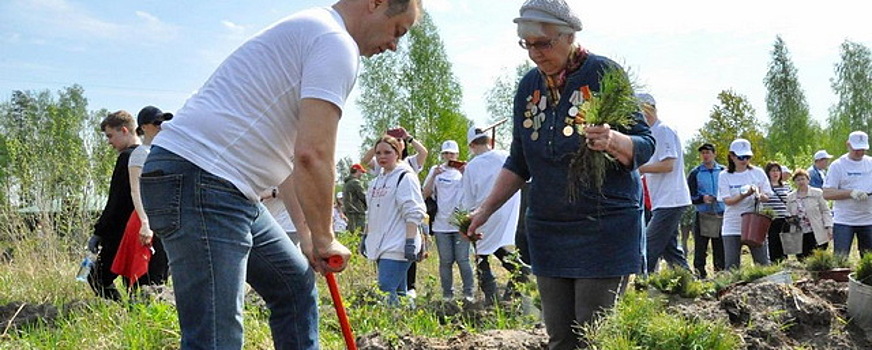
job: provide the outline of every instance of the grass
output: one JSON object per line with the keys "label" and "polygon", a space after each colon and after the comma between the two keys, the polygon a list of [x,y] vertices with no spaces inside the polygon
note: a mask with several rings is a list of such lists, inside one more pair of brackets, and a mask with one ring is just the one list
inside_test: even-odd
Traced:
{"label": "grass", "polygon": [[632,349],[670,350],[693,349],[705,349],[720,350],[737,349],[741,343],[740,339],[725,322],[714,322],[693,318],[688,318],[668,311],[661,299],[649,298],[646,293],[631,290],[626,293],[613,311],[607,313],[605,318],[587,330],[588,340],[592,348],[605,350]]}
{"label": "grass", "polygon": [[[131,302],[113,303],[95,297],[86,284],[75,280],[74,276],[85,250],[70,247],[66,240],[50,237],[21,237],[0,231],[0,248],[14,247],[14,259],[10,262],[0,262],[0,306],[17,301],[32,304],[51,304],[59,310],[70,308],[70,312],[62,312],[53,325],[40,324],[5,332],[0,327],[0,349],[176,349],[180,338],[176,309],[172,305],[160,302],[140,303]],[[463,331],[476,332],[493,329],[532,329],[538,320],[520,311],[520,302],[499,305],[492,309],[469,312],[445,313],[438,281],[438,258],[434,250],[428,259],[419,264],[417,306],[388,307],[382,303],[383,297],[377,291],[375,265],[359,256],[352,257],[348,270],[336,275],[356,337],[378,331],[383,339],[398,339],[408,335],[441,338],[453,337]],[[244,311],[245,349],[272,349],[267,309],[260,303],[246,303]],[[321,324],[320,328],[321,346],[325,349],[344,349],[344,342],[325,280],[318,278]],[[339,237],[349,247],[356,246],[359,239],[349,234]],[[68,237],[68,241],[85,242],[86,236]],[[507,278],[496,270],[502,283]],[[122,289],[119,277],[116,285]]]}
{"label": "grass", "polygon": [[643,289],[653,288],[667,294],[671,294],[678,295],[684,298],[695,298],[707,295],[713,295],[715,291],[714,284],[710,282],[697,280],[691,271],[679,268],[677,269],[669,267],[662,269],[646,278],[639,278],[635,281],[637,289],[645,290]]}
{"label": "grass", "polygon": [[845,256],[835,254],[829,250],[818,249],[813,251],[811,255],[807,257],[803,262],[803,264],[808,271],[825,271],[837,268],[850,267],[849,259]]}
{"label": "grass", "polygon": [[861,258],[857,265],[855,276],[858,282],[864,283],[864,284],[872,286],[872,253],[865,253]]}

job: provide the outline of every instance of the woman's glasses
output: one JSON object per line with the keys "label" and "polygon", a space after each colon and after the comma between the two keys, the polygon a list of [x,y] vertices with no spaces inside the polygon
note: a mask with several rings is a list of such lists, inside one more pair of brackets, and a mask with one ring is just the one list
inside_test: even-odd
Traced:
{"label": "woman's glasses", "polygon": [[753,157],[749,155],[745,155],[743,156],[736,156],[737,159],[742,161],[746,161],[751,159]]}
{"label": "woman's glasses", "polygon": [[540,51],[550,50],[553,46],[563,34],[559,34],[556,38],[553,38],[549,40],[529,42],[523,39],[519,40],[518,43],[520,47],[526,50],[536,49]]}

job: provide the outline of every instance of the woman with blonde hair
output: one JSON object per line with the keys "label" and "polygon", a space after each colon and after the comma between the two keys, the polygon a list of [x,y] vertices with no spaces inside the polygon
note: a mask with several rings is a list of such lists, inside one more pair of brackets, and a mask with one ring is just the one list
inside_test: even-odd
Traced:
{"label": "woman with blonde hair", "polygon": [[388,304],[397,305],[399,293],[405,296],[407,272],[412,262],[416,260],[422,245],[422,238],[418,231],[426,212],[426,208],[417,175],[406,167],[399,165],[402,147],[396,137],[384,136],[375,143],[375,159],[382,170],[372,182],[366,196],[368,209],[367,216],[368,220],[363,250],[367,258],[377,262],[378,272],[378,286],[381,291],[388,293]]}

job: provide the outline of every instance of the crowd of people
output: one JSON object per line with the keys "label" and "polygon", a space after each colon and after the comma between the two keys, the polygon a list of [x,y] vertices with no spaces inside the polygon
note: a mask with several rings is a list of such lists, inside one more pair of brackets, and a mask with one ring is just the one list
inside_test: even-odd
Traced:
{"label": "crowd of people", "polygon": [[[866,155],[869,137],[862,131],[851,132],[846,143],[848,152],[836,159],[824,150],[815,153],[812,167],[791,172],[776,161],[754,166],[752,142],[738,137],[729,146],[726,166],[716,162],[718,149],[710,142],[696,147],[702,162],[685,175],[683,146],[674,127],[660,117],[652,94],[636,94],[639,107],[627,125],[584,124],[585,91],[599,91],[606,71],[624,72],[618,64],[581,46],[575,39],[583,24],[564,0],[527,0],[514,20],[520,45],[535,66],[520,79],[514,98],[510,149],[497,150],[487,128],[470,126],[465,142],[472,159],[460,161],[461,148],[456,140],[441,140],[439,159],[419,182],[429,155],[428,147],[401,126],[385,131],[349,170],[339,193],[335,192],[334,158],[338,124],[359,69],[359,59],[392,50],[421,16],[421,0],[340,0],[331,7],[304,11],[286,18],[256,35],[233,52],[175,115],[148,105],[135,119],[125,110],[110,114],[100,123],[107,140],[119,154],[111,180],[109,199],[87,246],[100,257],[88,280],[98,296],[121,301],[113,281],[122,274],[131,293],[142,285],[162,285],[171,277],[177,303],[182,349],[243,347],[242,309],[246,282],[267,302],[274,345],[278,349],[318,348],[318,313],[315,274],[344,271],[352,252],[335,238],[339,231],[361,236],[358,251],[377,266],[376,282],[391,307],[416,296],[417,263],[426,257],[428,241],[435,241],[441,297],[474,302],[479,290],[486,306],[519,296],[517,284],[536,280],[550,349],[573,349],[587,345],[575,330],[594,321],[598,312],[610,308],[625,291],[631,275],[654,273],[662,260],[676,268],[691,269],[678,230],[682,215],[693,207],[694,269],[698,276],[741,266],[743,214],[770,209],[775,213],[766,240],[749,249],[756,264],[766,265],[794,255],[801,259],[833,242],[835,253],[848,255],[855,235],[861,252],[872,251],[872,158]],[[614,165],[606,167],[601,187],[573,184],[571,160],[580,151],[606,153]],[[509,276],[502,297],[490,262],[495,256]],[[784,240],[795,236],[802,240],[799,251],[788,249]],[[455,293],[454,266],[460,273],[460,294]],[[329,265],[326,260],[339,256],[343,264]],[[709,249],[713,257],[713,268],[706,267]],[[468,227],[457,220],[468,214]]]}

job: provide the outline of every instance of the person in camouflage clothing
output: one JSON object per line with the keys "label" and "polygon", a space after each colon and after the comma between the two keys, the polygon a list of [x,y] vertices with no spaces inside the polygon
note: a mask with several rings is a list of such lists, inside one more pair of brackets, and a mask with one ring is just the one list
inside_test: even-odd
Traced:
{"label": "person in camouflage clothing", "polygon": [[343,193],[344,198],[343,203],[343,210],[348,220],[348,232],[363,232],[367,207],[364,188],[360,178],[366,171],[361,164],[355,164],[351,166],[350,174],[346,179],[344,184]]}

